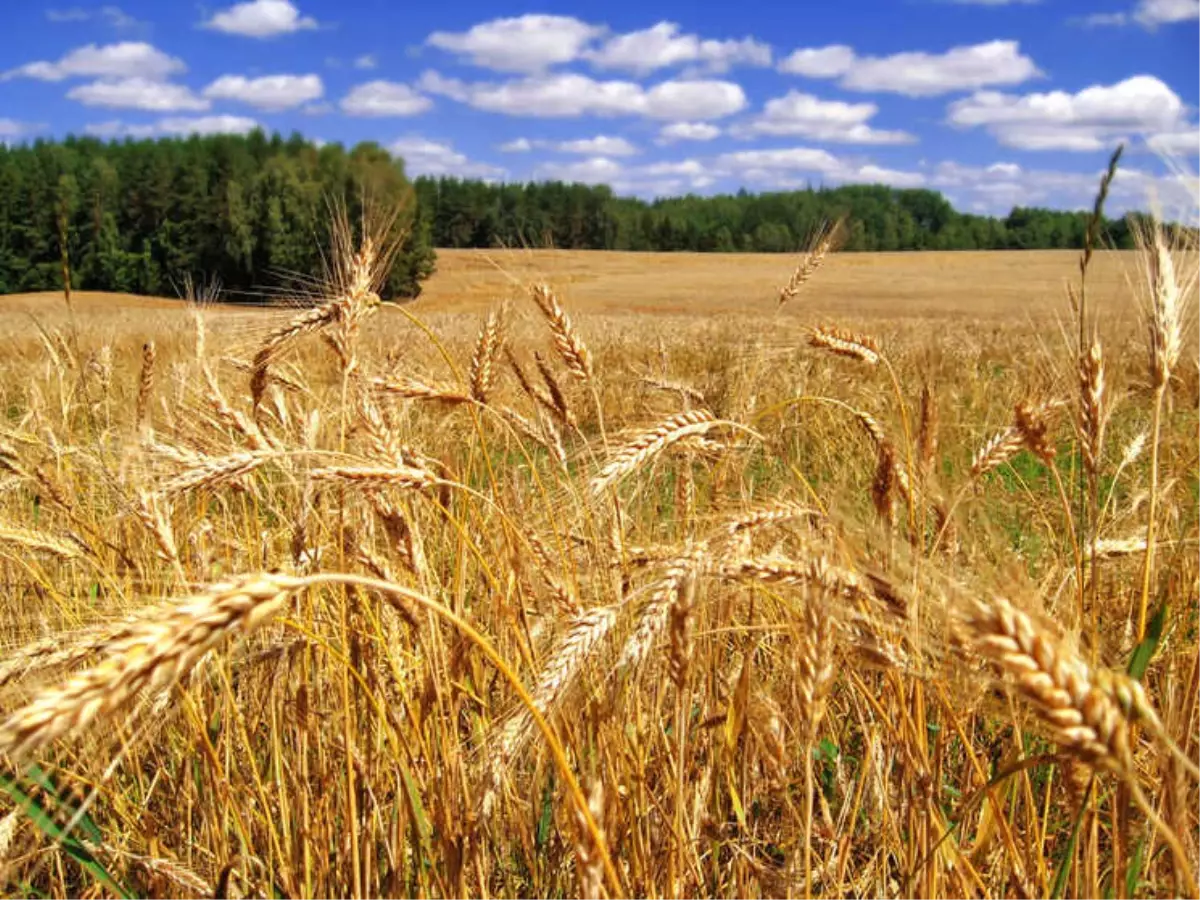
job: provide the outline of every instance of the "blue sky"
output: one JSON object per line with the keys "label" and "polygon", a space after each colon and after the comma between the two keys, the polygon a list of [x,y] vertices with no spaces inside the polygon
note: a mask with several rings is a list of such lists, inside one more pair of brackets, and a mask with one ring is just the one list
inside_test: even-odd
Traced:
{"label": "blue sky", "polygon": [[1015,205],[1086,206],[1108,154],[1120,139],[1129,143],[1124,171],[1114,190],[1114,208],[1144,207],[1155,196],[1169,209],[1195,207],[1200,0],[865,0],[811,4],[574,2],[517,5],[507,2],[403,3],[384,0],[253,0],[236,4],[122,0],[120,5],[5,2],[6,41],[0,42],[0,140],[11,142],[70,133],[115,137],[246,130],[256,125],[325,141],[375,140],[405,158],[410,172],[514,180],[554,178],[611,184],[618,192],[647,196],[859,182],[935,188],[964,210],[1004,212]]}

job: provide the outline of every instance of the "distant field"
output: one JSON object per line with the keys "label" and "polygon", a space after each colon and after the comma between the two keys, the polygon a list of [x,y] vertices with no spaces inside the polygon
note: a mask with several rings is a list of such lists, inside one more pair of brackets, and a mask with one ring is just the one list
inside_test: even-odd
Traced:
{"label": "distant field", "polygon": [[[544,278],[554,284],[575,314],[617,314],[764,313],[772,311],[777,288],[786,281],[796,257],[771,254],[684,254],[581,251],[503,251],[443,250],[438,252],[438,269],[413,307],[424,313],[478,312],[530,278]],[[845,254],[834,256],[822,270],[820,280],[802,298],[806,312],[865,318],[893,318],[957,316],[1008,319],[1063,312],[1066,282],[1077,275],[1078,254],[1073,251],[1014,251]],[[141,323],[146,312],[171,311],[174,300],[78,291],[73,297],[77,310],[112,315],[114,326],[131,313]],[[1094,301],[1104,303],[1126,296],[1124,272],[1132,272],[1133,254],[1110,252],[1099,254],[1093,269]],[[61,304],[61,293],[0,296],[0,312],[28,314],[47,310],[46,304]]]}

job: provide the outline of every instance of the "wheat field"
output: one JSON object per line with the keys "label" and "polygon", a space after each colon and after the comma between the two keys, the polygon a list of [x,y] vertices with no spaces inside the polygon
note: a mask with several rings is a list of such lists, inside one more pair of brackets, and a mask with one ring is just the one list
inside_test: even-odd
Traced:
{"label": "wheat field", "polygon": [[426,292],[412,304],[379,303],[381,249],[365,229],[342,223],[345,251],[311,280],[304,308],[236,309],[202,287],[187,302],[74,294],[2,298],[0,456],[0,643],[0,885],[7,896],[1159,897],[1197,895],[1198,697],[1196,251],[1151,228],[1134,253],[1063,253],[838,255],[832,230],[800,257],[444,251]]}

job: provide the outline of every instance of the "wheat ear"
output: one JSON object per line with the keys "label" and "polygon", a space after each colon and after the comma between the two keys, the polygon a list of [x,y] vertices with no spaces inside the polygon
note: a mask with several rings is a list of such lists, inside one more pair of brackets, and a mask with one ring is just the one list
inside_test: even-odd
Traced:
{"label": "wheat ear", "polygon": [[279,611],[292,592],[303,585],[302,579],[263,574],[212,586],[206,592],[168,605],[136,622],[104,647],[105,658],[95,666],[73,676],[62,685],[43,692],[0,724],[0,753],[18,757],[28,755],[61,736],[76,731],[123,708],[143,690],[164,689],[189,672],[201,657],[228,635],[249,632]]}
{"label": "wheat ear", "polygon": [[590,483],[590,489],[594,495],[601,493],[618,480],[639,467],[667,447],[687,437],[703,434],[722,423],[706,410],[694,410],[675,415],[655,426],[635,436],[626,444],[617,450]]}
{"label": "wheat ear", "polygon": [[593,372],[590,353],[575,329],[569,317],[563,309],[552,289],[547,284],[535,284],[530,287],[531,297],[545,318],[552,334],[555,346],[567,369],[578,379],[585,382],[591,380]]}

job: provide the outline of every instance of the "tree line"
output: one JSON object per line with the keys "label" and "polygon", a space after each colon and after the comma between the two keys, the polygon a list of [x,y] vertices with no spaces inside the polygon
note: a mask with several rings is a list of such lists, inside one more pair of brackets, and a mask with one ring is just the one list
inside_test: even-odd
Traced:
{"label": "tree line", "polygon": [[[363,197],[402,210],[393,227],[404,237],[383,292],[389,297],[414,297],[435,266],[434,248],[540,247],[636,251],[795,252],[823,223],[846,215],[849,220],[845,251],[1081,248],[1089,213],[1015,207],[1005,218],[960,213],[937,191],[858,185],[767,193],[663,198],[652,201],[616,196],[609,187],[558,182],[516,183],[406,176],[403,161],[372,142],[350,148],[255,132],[249,134],[117,141],[77,138],[0,147],[0,293],[61,289],[66,276],[73,288],[170,295],[188,275],[218,281],[233,294],[278,286],[289,277],[319,274],[329,245],[329,198],[344,198],[352,221],[356,221]],[[1101,239],[1121,249],[1133,245],[1127,220],[1105,221]]]}
{"label": "tree line", "polygon": [[[1002,218],[959,213],[941,193],[925,189],[897,189],[879,185],[852,185],[781,192],[672,197],[651,201],[615,196],[610,187],[556,182],[502,184],[445,177],[415,179],[419,214],[427,223],[435,246],[447,248],[485,248],[499,246],[550,246],[566,249],[723,252],[794,252],[802,248],[822,224],[847,215],[849,223],[843,249],[849,251],[1081,249],[1091,212],[1018,207]],[[1101,233],[1106,246],[1129,249],[1134,242],[1126,219],[1105,220]]]}

